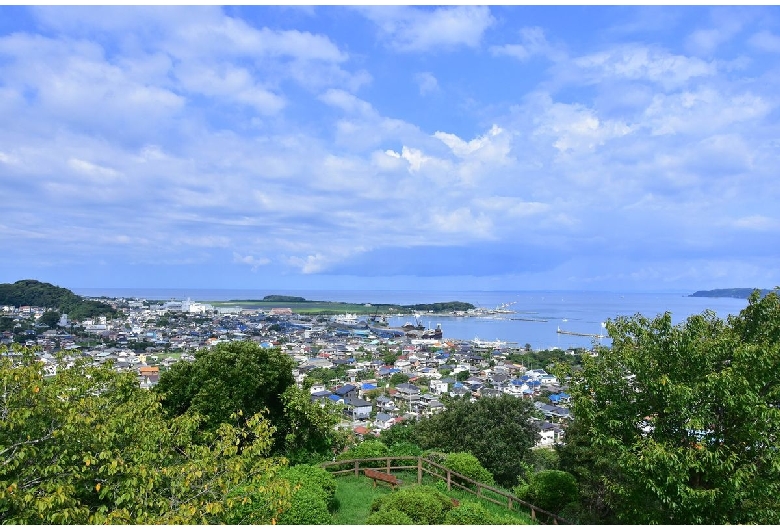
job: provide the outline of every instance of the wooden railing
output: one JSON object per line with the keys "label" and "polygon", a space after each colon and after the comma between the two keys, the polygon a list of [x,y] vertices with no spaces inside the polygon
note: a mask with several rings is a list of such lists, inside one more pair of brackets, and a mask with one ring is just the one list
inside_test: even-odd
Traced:
{"label": "wooden railing", "polygon": [[[486,484],[481,483],[469,478],[424,457],[406,456],[390,456],[337,461],[321,463],[321,466],[335,475],[342,475],[353,474],[358,477],[361,469],[370,469],[379,470],[389,473],[393,471],[417,471],[417,484],[422,484],[423,475],[427,474],[445,481],[448,491],[455,487],[473,494],[479,498],[506,508],[511,511],[516,511],[528,514],[532,520],[540,524],[574,524],[567,520],[533,505],[507,492]],[[416,465],[393,465],[393,461],[415,461]],[[493,496],[484,495],[489,491]],[[369,463],[375,465],[360,465]],[[347,469],[338,469],[347,466]]]}

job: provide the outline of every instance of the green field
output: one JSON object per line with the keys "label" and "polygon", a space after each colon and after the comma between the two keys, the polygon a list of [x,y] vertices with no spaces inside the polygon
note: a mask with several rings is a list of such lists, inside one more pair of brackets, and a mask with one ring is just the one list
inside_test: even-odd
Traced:
{"label": "green field", "polygon": [[240,307],[246,309],[257,309],[290,308],[294,313],[309,315],[335,315],[347,313],[351,313],[364,315],[409,314],[416,312],[437,312],[464,311],[476,307],[469,303],[454,301],[429,304],[402,305],[396,304],[349,303],[343,302],[305,300],[294,297],[287,297],[276,295],[270,295],[261,300],[242,300],[214,301],[206,302],[216,307]]}
{"label": "green field", "polygon": [[292,302],[267,302],[260,300],[236,300],[232,301],[220,301],[206,302],[216,307],[240,307],[244,309],[258,309],[289,308],[295,313],[309,315],[335,315],[349,313],[368,315],[378,314],[383,315],[391,313],[410,313],[412,310],[405,310],[401,305],[370,305],[340,302],[318,301]]}

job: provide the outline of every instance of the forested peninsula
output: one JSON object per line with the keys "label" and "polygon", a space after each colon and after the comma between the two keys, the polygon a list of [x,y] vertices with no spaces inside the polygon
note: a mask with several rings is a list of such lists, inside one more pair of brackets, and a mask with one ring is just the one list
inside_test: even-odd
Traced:
{"label": "forested peninsula", "polygon": [[106,303],[86,299],[65,288],[59,287],[52,284],[28,279],[18,281],[12,284],[8,283],[0,284],[0,306],[5,305],[17,307],[27,306],[40,307],[68,314],[71,319],[78,320],[99,316],[117,317],[117,311]]}
{"label": "forested peninsula", "polygon": [[765,296],[771,291],[768,289],[746,288],[725,288],[721,289],[707,290],[696,291],[688,297],[708,297],[712,298],[725,297],[743,299],[748,299],[753,292],[753,291],[758,290],[761,296]]}
{"label": "forested peninsula", "polygon": [[309,300],[303,297],[273,294],[265,296],[262,300],[245,300],[211,301],[214,306],[237,305],[247,308],[263,308],[278,307],[279,303],[290,307],[294,312],[304,314],[316,313],[323,314],[335,314],[347,312],[366,312],[379,314],[398,313],[429,312],[436,313],[465,312],[477,308],[472,303],[456,301],[404,305],[396,304],[358,303],[340,302],[317,300]]}

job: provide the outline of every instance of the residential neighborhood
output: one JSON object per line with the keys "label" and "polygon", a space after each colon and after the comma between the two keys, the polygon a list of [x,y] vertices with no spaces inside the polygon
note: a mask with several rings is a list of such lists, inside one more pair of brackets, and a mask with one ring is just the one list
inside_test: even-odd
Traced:
{"label": "residential neighborhood", "polygon": [[566,424],[571,418],[566,387],[544,369],[529,369],[515,360],[520,352],[499,344],[488,347],[474,341],[446,339],[421,339],[417,334],[389,337],[341,326],[336,318],[299,316],[286,307],[250,311],[239,307],[214,307],[188,300],[159,302],[141,299],[100,299],[121,312],[122,318],[108,319],[101,317],[74,323],[63,314],[55,327],[36,324],[47,308],[0,306],[0,316],[14,321],[14,330],[1,332],[0,344],[19,342],[21,327],[24,345],[37,348],[48,375],[55,375],[59,359],[67,365],[83,357],[98,365],[110,363],[114,370],[136,372],[141,388],[151,388],[156,385],[161,374],[175,363],[193,361],[195,352],[224,342],[250,340],[265,348],[280,348],[294,360],[293,375],[298,386],[309,388],[312,401],[335,403],[343,414],[342,428],[351,429],[359,438],[378,434],[396,424],[414,418],[426,417],[446,409],[447,401],[453,399],[487,399],[505,394],[533,401],[539,419],[540,447],[563,442]]}

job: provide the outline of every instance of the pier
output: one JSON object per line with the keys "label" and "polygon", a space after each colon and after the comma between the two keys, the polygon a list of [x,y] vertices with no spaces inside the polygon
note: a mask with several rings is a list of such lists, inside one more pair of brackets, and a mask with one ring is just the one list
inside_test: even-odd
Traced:
{"label": "pier", "polygon": [[569,331],[561,330],[559,326],[557,329],[557,333],[560,334],[595,338],[602,339],[607,337],[606,335],[598,334],[592,334],[584,333]]}

